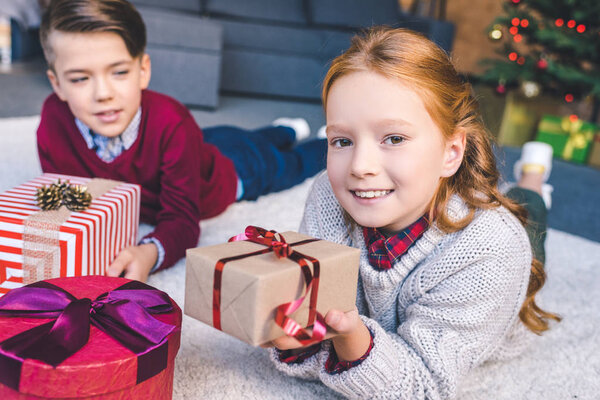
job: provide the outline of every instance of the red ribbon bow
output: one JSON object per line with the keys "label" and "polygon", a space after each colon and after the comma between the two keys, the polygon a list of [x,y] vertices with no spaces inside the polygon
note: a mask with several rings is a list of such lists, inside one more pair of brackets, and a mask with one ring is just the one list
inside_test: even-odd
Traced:
{"label": "red ribbon bow", "polygon": [[[243,240],[247,240],[259,244],[268,246],[264,249],[246,254],[221,259],[216,263],[214,276],[213,297],[213,326],[221,331],[221,322],[220,313],[222,272],[227,262],[267,253],[272,251],[278,258],[287,258],[295,262],[300,266],[305,282],[305,288],[304,295],[294,301],[282,304],[277,307],[275,321],[284,331],[288,335],[293,337],[305,346],[314,343],[322,341],[326,332],[324,318],[316,309],[320,269],[320,263],[316,258],[303,254],[293,249],[291,247],[312,242],[319,239],[310,239],[288,244],[283,236],[275,231],[268,231],[260,227],[248,226],[244,232],[229,239],[229,242]],[[308,326],[313,326],[312,334],[289,316],[299,308],[305,298],[310,293]],[[313,265],[313,272],[309,269],[308,262]]]}

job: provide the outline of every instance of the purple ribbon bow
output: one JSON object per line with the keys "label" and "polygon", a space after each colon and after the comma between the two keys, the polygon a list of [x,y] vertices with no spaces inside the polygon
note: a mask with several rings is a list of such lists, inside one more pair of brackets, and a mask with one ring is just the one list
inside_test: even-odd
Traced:
{"label": "purple ribbon bow", "polygon": [[167,294],[152,287],[137,281],[132,281],[99,296],[94,300],[87,298],[78,299],[64,289],[50,283],[41,281],[10,291],[0,299],[0,316],[9,317],[40,318],[53,318],[54,320],[32,328],[0,342],[0,382],[18,391],[23,362],[29,358],[39,360],[55,367],[82,348],[89,341],[90,323],[115,339],[138,356],[137,384],[157,374],[166,367],[168,360],[168,335],[175,330],[175,326],[157,320],[151,314],[171,312],[173,307]]}

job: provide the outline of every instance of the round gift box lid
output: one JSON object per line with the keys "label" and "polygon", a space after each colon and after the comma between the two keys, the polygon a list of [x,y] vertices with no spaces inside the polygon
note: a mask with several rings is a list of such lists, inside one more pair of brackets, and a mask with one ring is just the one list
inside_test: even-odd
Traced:
{"label": "round gift box lid", "polygon": [[[49,398],[85,397],[119,391],[137,385],[138,364],[143,364],[142,357],[137,355],[108,334],[91,324],[89,340],[80,350],[65,360],[55,368],[39,360],[27,359],[22,363],[18,387],[20,393]],[[127,279],[102,276],[86,276],[82,277],[58,278],[45,281],[66,290],[78,299],[89,298],[93,300],[102,294],[113,290],[131,281]],[[177,327],[168,337],[168,367],[158,374],[172,372],[172,365],[180,345],[181,310],[173,300],[169,298],[173,306],[171,312],[151,315],[158,320]],[[10,317],[0,317],[0,343],[20,333],[53,320],[49,319]],[[6,392],[7,386],[0,384],[0,393]]]}

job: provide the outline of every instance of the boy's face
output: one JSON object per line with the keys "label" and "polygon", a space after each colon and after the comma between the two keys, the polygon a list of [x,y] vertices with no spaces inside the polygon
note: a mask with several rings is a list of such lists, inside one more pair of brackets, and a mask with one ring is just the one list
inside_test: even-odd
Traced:
{"label": "boy's face", "polygon": [[326,108],[328,148],[327,171],[334,192],[341,205],[359,225],[380,228],[390,233],[395,233],[405,228],[426,213],[439,184],[440,178],[453,175],[461,164],[464,147],[464,134],[444,141],[441,131],[432,119],[418,94],[398,81],[389,79],[375,72],[353,72],[338,79],[330,89]]}
{"label": "boy's face", "polygon": [[131,122],[141,103],[141,91],[147,87],[150,79],[150,59],[146,53],[140,58],[134,58],[130,55],[122,38],[115,33],[109,32],[83,33],[72,33],[53,31],[49,37],[49,43],[55,55],[54,68],[46,72],[56,94],[67,103],[73,114],[90,128],[95,133],[108,137],[119,136]]}

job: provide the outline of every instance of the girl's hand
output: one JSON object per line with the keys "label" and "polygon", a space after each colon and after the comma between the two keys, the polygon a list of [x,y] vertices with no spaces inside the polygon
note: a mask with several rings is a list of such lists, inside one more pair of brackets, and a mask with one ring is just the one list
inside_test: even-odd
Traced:
{"label": "girl's hand", "polygon": [[[328,327],[325,339],[331,338],[340,361],[350,361],[360,358],[367,350],[371,341],[370,333],[360,318],[356,308],[353,310],[345,313],[338,310],[330,310],[325,317],[325,321]],[[281,350],[287,350],[294,349],[300,352],[304,350],[300,343],[292,337],[288,336],[282,336],[261,347],[269,347],[273,346]]]}
{"label": "girl's hand", "polygon": [[332,343],[340,361],[351,361],[356,360],[363,356],[368,349],[371,342],[371,334],[360,318],[357,309],[346,313],[335,310],[328,312],[325,319],[327,324],[338,332],[338,335],[332,338]]}
{"label": "girl's hand", "polygon": [[147,243],[136,246],[129,247],[121,251],[112,263],[107,270],[106,275],[113,277],[119,277],[124,272],[124,277],[128,279],[137,280],[145,283],[151,270],[155,264],[158,257],[158,250],[153,243]]}

